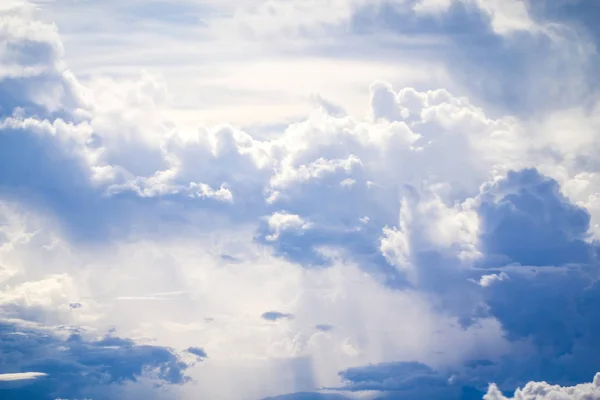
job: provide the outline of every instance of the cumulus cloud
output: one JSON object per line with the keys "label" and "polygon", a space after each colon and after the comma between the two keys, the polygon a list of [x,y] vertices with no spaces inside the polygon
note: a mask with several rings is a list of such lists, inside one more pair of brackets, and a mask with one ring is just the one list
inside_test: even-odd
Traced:
{"label": "cumulus cloud", "polygon": [[514,393],[514,397],[505,397],[494,384],[492,385],[484,397],[484,400],[497,400],[520,399],[527,400],[531,399],[542,400],[562,398],[575,400],[594,399],[600,397],[600,376],[596,375],[592,383],[585,383],[570,387],[562,387],[558,385],[552,385],[545,382],[529,382],[523,389],[519,389]]}
{"label": "cumulus cloud", "polygon": [[265,238],[269,241],[274,241],[278,239],[281,231],[288,230],[294,230],[298,229],[301,230],[309,228],[311,225],[302,220],[302,218],[297,215],[292,215],[285,213],[275,213],[268,218],[268,227],[275,232]]}
{"label": "cumulus cloud", "polygon": [[[515,397],[591,394],[596,386],[587,384],[565,389],[526,382],[546,380],[569,386],[587,379],[598,371],[597,264],[598,185],[596,164],[598,107],[595,100],[584,106],[526,118],[486,104],[486,96],[465,96],[459,84],[451,90],[426,86],[401,87],[380,80],[366,87],[368,106],[363,118],[320,96],[312,96],[317,108],[307,116],[283,125],[276,136],[262,135],[229,123],[184,130],[168,111],[171,95],[165,80],[145,71],[137,79],[105,78],[82,81],[65,67],[63,46],[55,26],[35,20],[33,6],[18,3],[0,8],[0,144],[0,330],[2,382],[28,381],[26,386],[1,387],[7,397],[190,398],[249,399],[295,392],[290,398],[338,398],[364,396],[391,398],[481,398],[492,380],[504,391],[524,387]],[[243,3],[236,14],[223,2],[220,17],[207,24],[210,33],[230,24],[258,39],[306,40],[346,29],[356,34],[384,15],[421,21],[484,14],[485,39],[499,48],[522,37],[524,47],[546,41],[550,26],[536,19],[525,2],[429,1],[389,4],[342,0],[319,7],[292,2]],[[486,397],[503,399],[494,385]],[[336,393],[313,392],[323,386]]]}
{"label": "cumulus cloud", "polygon": [[591,255],[588,245],[585,241],[589,229],[590,217],[586,210],[570,203],[561,193],[557,182],[543,177],[535,170],[526,170],[520,173],[509,172],[508,178],[491,188],[490,195],[486,194],[482,195],[481,213],[483,220],[483,240],[486,251],[492,254],[501,254],[509,257],[510,261],[531,265],[546,265],[572,263],[589,263]]}
{"label": "cumulus cloud", "polygon": [[485,287],[487,287],[497,282],[505,280],[510,279],[509,275],[503,272],[499,274],[497,274],[483,275],[478,282],[480,286]]}

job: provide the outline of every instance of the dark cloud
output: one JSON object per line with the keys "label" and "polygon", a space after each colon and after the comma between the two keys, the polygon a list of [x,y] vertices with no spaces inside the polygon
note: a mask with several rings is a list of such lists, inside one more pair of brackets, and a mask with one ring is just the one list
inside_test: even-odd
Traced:
{"label": "dark cloud", "polygon": [[424,399],[431,400],[442,399],[480,400],[485,393],[477,389],[452,380],[450,374],[437,371],[427,365],[417,362],[398,362],[396,363],[385,363],[353,368],[340,372],[341,377],[345,383],[341,389],[352,391],[382,391],[381,399],[396,399],[413,400]]}
{"label": "dark cloud", "polygon": [[330,331],[334,329],[334,327],[333,325],[325,324],[319,324],[314,327],[319,331],[323,332],[327,332]]}
{"label": "dark cloud", "polygon": [[597,260],[598,244],[594,241],[586,241],[590,220],[588,212],[565,198],[557,182],[540,174],[536,169],[508,173],[505,179],[486,189],[479,211],[482,219],[482,245],[486,255],[483,264],[499,266],[510,278],[496,281],[481,290],[486,309],[483,315],[491,315],[500,322],[509,340],[531,343],[529,350],[510,354],[494,365],[481,366],[478,375],[499,383],[502,388],[512,390],[530,380],[540,381],[544,380],[563,385],[570,385],[586,380],[600,370],[599,353],[600,318],[591,310],[600,306],[600,286],[597,282],[600,265]]}
{"label": "dark cloud", "polygon": [[483,250],[491,257],[501,256],[508,262],[537,266],[560,265],[571,263],[589,263],[593,256],[593,251],[585,241],[590,221],[590,215],[586,210],[571,203],[561,194],[559,184],[555,181],[541,175],[536,169],[528,169],[518,172],[509,172],[507,178],[498,183],[482,196],[483,200],[479,212],[483,221],[482,228],[484,232],[482,236]]}
{"label": "dark cloud", "polygon": [[[323,221],[323,225],[317,225],[305,230],[287,230],[280,233],[275,241],[265,239],[273,232],[265,225],[261,225],[257,239],[260,243],[272,246],[277,255],[307,267],[331,266],[332,262],[331,258],[319,250],[323,247],[329,246],[335,248],[347,250],[349,255],[360,259],[371,265],[381,266],[387,263],[379,251],[379,234],[374,227],[369,227],[362,230],[353,229],[353,225],[357,226],[358,218],[356,216],[354,225],[350,221],[333,226]],[[387,272],[393,274],[391,267]]]}
{"label": "dark cloud", "polygon": [[550,271],[527,274],[513,274],[511,280],[499,282],[485,289],[486,301],[490,312],[502,325],[508,338],[513,341],[525,340],[531,343],[531,348],[526,352],[513,354],[503,359],[499,365],[490,368],[500,386],[513,391],[515,384],[520,385],[529,380],[543,380],[562,385],[571,385],[586,380],[600,370],[600,335],[600,318],[595,311],[600,305],[600,286],[597,282],[597,266],[589,266],[581,269]]}
{"label": "dark cloud", "polygon": [[[310,221],[310,226],[304,229],[292,229],[280,231],[275,241],[268,238],[273,232],[267,221],[262,221],[258,229],[256,239],[259,243],[273,247],[277,255],[308,268],[332,266],[333,261],[331,255],[323,251],[324,248],[340,249],[344,256],[351,259],[370,273],[378,274],[391,285],[403,284],[405,280],[398,270],[389,264],[381,253],[380,248],[381,233],[384,227],[394,223],[398,220],[399,193],[395,188],[369,187],[369,178],[363,168],[356,166],[351,173],[341,170],[302,182],[295,183],[284,189],[281,197],[266,210],[271,213],[285,211],[290,214],[298,215]],[[340,183],[347,179],[353,179],[353,185],[346,187]],[[326,152],[338,152],[340,148],[322,150]],[[369,219],[363,223],[365,215]],[[308,155],[310,159],[317,155]],[[349,142],[349,146],[356,145]]]}
{"label": "dark cloud", "polygon": [[74,235],[82,239],[98,237],[104,237],[109,229],[105,221],[113,218],[117,210],[109,205],[107,200],[103,198],[101,192],[92,188],[87,173],[88,168],[81,159],[73,154],[73,146],[65,146],[56,136],[17,129],[8,129],[0,131],[0,196],[23,203],[56,215],[62,216]]}
{"label": "dark cloud", "polygon": [[0,385],[0,398],[5,399],[43,399],[91,397],[98,400],[111,400],[122,384],[135,382],[141,379],[149,378],[160,384],[183,384],[189,380],[184,373],[188,366],[169,348],[136,344],[134,341],[113,336],[107,336],[98,340],[89,340],[77,333],[64,338],[56,332],[31,325],[25,326],[7,322],[0,322],[0,346],[2,353],[0,360],[0,367],[4,373],[13,373],[33,371],[48,374],[42,379],[36,380],[23,387],[5,389]]}
{"label": "dark cloud", "polygon": [[344,388],[356,391],[361,390],[406,390],[421,386],[423,384],[434,386],[441,384],[445,385],[447,379],[436,372],[427,365],[417,362],[401,362],[397,363],[388,363],[351,368],[339,373],[343,381],[347,382]]}
{"label": "dark cloud", "polygon": [[202,360],[208,357],[206,352],[201,348],[195,347],[189,347],[187,350],[188,353],[195,355],[198,359]]}
{"label": "dark cloud", "polygon": [[[353,391],[380,390],[382,399],[482,399],[489,382],[497,382],[501,389],[510,392],[530,381],[543,381],[564,386],[570,386],[586,381],[600,370],[600,315],[596,312],[600,307],[599,263],[597,259],[598,243],[586,241],[590,218],[586,210],[571,203],[561,192],[558,183],[533,169],[509,172],[506,178],[486,188],[480,197],[481,243],[484,256],[481,265],[486,268],[460,272],[448,267],[453,262],[434,250],[418,253],[414,257],[420,267],[424,266],[429,269],[419,287],[428,292],[441,312],[452,315],[465,326],[476,324],[482,318],[493,317],[501,324],[505,337],[516,345],[510,351],[497,359],[477,358],[476,354],[463,364],[440,371],[418,362],[401,362],[363,366],[339,372],[344,384],[340,389]],[[488,285],[462,284],[476,274],[477,278],[490,273],[505,274],[510,279],[499,279]]]}

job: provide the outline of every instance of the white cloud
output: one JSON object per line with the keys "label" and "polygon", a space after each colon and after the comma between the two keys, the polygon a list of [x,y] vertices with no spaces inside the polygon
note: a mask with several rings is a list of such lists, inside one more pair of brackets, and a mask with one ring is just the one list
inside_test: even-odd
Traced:
{"label": "white cloud", "polygon": [[0,374],[0,382],[22,381],[23,380],[35,380],[46,376],[48,375],[44,373],[34,372],[26,372],[24,373],[16,373]]}
{"label": "white cloud", "polygon": [[537,25],[531,18],[527,9],[528,5],[526,1],[522,0],[476,0],[472,2],[477,5],[480,9],[489,15],[492,27],[497,34],[508,34],[517,31],[535,31],[541,28]]}
{"label": "white cloud", "polygon": [[[600,190],[595,163],[598,110],[572,110],[527,121],[485,110],[466,97],[454,95],[430,80],[427,85],[394,85],[373,79],[376,74],[390,80],[407,72],[407,81],[425,82],[431,72],[420,64],[402,68],[368,61],[347,61],[341,66],[325,58],[286,59],[268,69],[269,59],[237,64],[216,80],[240,90],[284,90],[293,97],[322,84],[342,90],[349,103],[369,97],[367,112],[352,112],[316,96],[318,109],[293,123],[285,123],[276,135],[260,135],[230,124],[200,126],[194,130],[174,117],[169,81],[147,71],[138,79],[96,78],[82,82],[61,66],[62,48],[54,26],[30,23],[27,12],[2,9],[1,37],[38,43],[51,54],[39,67],[51,72],[48,85],[24,97],[41,107],[39,112],[11,110],[0,119],[0,136],[48,140],[42,147],[76,163],[27,164],[22,171],[11,165],[26,182],[32,171],[42,177],[32,196],[21,196],[16,184],[0,209],[2,240],[0,250],[0,309],[5,317],[54,325],[72,325],[99,334],[112,327],[129,338],[148,339],[179,349],[200,345],[210,356],[191,372],[199,385],[178,388],[183,398],[243,399],[338,384],[337,371],[360,364],[413,359],[441,367],[463,363],[476,357],[495,360],[514,349],[497,320],[489,316],[467,326],[434,295],[442,284],[456,284],[461,312],[480,305],[479,287],[465,283],[463,273],[481,258],[479,202],[482,191],[514,168],[535,166],[559,180],[566,195],[590,208],[598,224]],[[282,30],[298,35],[305,29],[347,23],[354,10],[366,2],[342,0],[320,5],[295,2],[245,3],[233,22],[252,27],[258,35],[278,35]],[[499,35],[535,28],[521,2],[478,2]],[[265,244],[295,246],[301,254],[324,253],[331,265],[327,268],[304,268],[254,240],[262,219],[266,225]],[[90,219],[101,240],[89,242],[69,232],[70,224]],[[386,281],[390,264],[413,285],[403,291]],[[270,325],[259,316],[270,310],[281,310],[295,317]],[[18,81],[26,89],[37,88],[37,64]],[[484,288],[509,277],[505,273],[484,275],[477,283]],[[9,62],[4,80],[16,78],[14,54],[0,53]],[[79,167],[82,180],[73,183],[59,174]],[[446,9],[449,3],[427,1],[419,6]],[[262,122],[267,117],[277,120],[280,113],[251,115]],[[48,184],[44,181],[49,164],[55,180]],[[248,112],[236,105],[218,112]],[[440,256],[440,262],[429,263],[423,254]],[[292,101],[290,109],[301,115],[307,114]],[[334,327],[328,332],[314,328],[323,323]],[[359,85],[371,96],[355,94]],[[180,81],[193,93],[186,75]],[[208,73],[202,85],[215,78]]]}
{"label": "white cloud", "polygon": [[519,389],[515,392],[514,397],[505,397],[496,385],[492,385],[484,397],[484,400],[552,400],[558,399],[571,400],[579,400],[596,399],[600,398],[600,374],[596,374],[592,383],[585,383],[570,387],[563,387],[558,385],[554,385],[544,382],[529,382],[523,389]]}
{"label": "white cloud", "polygon": [[403,273],[407,274],[409,280],[413,281],[415,280],[413,266],[410,259],[410,246],[406,232],[402,230],[386,228],[383,231],[380,249],[382,253],[390,263],[398,268]]}
{"label": "white cloud", "polygon": [[484,275],[480,278],[479,283],[480,286],[484,287],[488,287],[492,285],[496,282],[504,281],[505,280],[510,279],[509,275],[504,272],[503,272],[499,274],[494,274]]}
{"label": "white cloud", "polygon": [[275,213],[268,218],[268,226],[274,233],[266,237],[267,240],[272,241],[277,240],[281,232],[288,230],[304,230],[310,228],[310,223],[305,222],[300,216],[283,212],[284,213]]}
{"label": "white cloud", "polygon": [[[52,69],[59,66],[64,51],[55,25],[42,23],[34,18],[34,7],[25,2],[11,0],[4,3],[0,10],[0,44],[0,58],[2,65],[0,72],[0,80],[10,77],[14,78],[22,76],[30,77],[52,72]],[[28,49],[19,47],[24,45],[24,39],[40,47]],[[37,50],[37,54],[29,54],[29,59],[24,52]],[[40,50],[50,50],[45,54],[39,51]]]}

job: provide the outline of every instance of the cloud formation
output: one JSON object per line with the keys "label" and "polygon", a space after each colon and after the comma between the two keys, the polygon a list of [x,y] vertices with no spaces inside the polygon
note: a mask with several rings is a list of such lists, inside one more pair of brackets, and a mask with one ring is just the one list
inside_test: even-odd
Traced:
{"label": "cloud formation", "polygon": [[[119,385],[145,379],[153,379],[167,383],[180,384],[187,380],[183,373],[188,366],[169,349],[157,346],[139,345],[131,340],[109,335],[102,338],[89,340],[78,333],[71,333],[66,329],[52,329],[34,324],[21,322],[3,322],[0,328],[0,337],[4,355],[0,365],[3,371],[29,371],[33,370],[41,372],[13,372],[0,375],[0,389],[6,399],[33,398],[47,399],[80,397],[105,398],[119,394]],[[16,381],[34,381],[25,386],[4,384]]]}
{"label": "cloud formation", "polygon": [[34,372],[26,372],[24,373],[9,373],[0,375],[0,381],[5,382],[17,381],[26,380],[34,380],[48,375],[44,373]]}
{"label": "cloud formation", "polygon": [[[255,127],[237,123],[202,124],[193,130],[179,119],[168,80],[152,69],[132,77],[70,70],[66,60],[71,40],[46,20],[65,5],[45,4],[42,10],[20,0],[0,6],[0,357],[0,398],[163,398],[252,399],[263,398],[506,399],[500,390],[520,398],[592,398],[597,384],[581,384],[600,370],[598,348],[598,238],[600,227],[598,149],[599,105],[594,86],[581,88],[595,64],[593,29],[523,1],[436,0],[376,2],[337,0],[323,6],[299,1],[224,2],[214,5],[155,4],[135,18],[116,1],[96,8],[99,14],[129,16],[143,29],[149,24],[182,24],[170,40],[177,42],[192,31],[226,53],[251,39],[265,46],[264,60],[274,57],[318,72],[325,52],[332,61],[357,57],[348,47],[364,50],[353,69],[362,82],[382,68],[380,48],[406,49],[405,71],[413,58],[429,66],[443,65],[445,86],[432,78],[370,80],[362,89],[367,107],[360,113],[289,78],[260,70],[256,81],[269,83],[260,93],[281,89],[288,97],[301,90],[312,103],[310,111],[298,109],[293,121],[265,120]],[[228,87],[241,99],[246,87],[231,80]],[[227,61],[213,60],[212,69],[227,70]],[[334,74],[323,73],[325,82],[345,73],[342,67]],[[258,66],[239,52],[240,65]],[[201,23],[180,18],[196,12]],[[428,34],[436,40],[415,50]],[[341,77],[336,85],[348,85],[352,77]],[[547,73],[536,70],[541,62],[548,62]],[[245,95],[259,101],[254,87]]]}
{"label": "cloud formation", "polygon": [[519,389],[515,392],[514,397],[509,398],[504,396],[495,385],[491,386],[487,394],[485,395],[484,400],[524,399],[522,400],[536,399],[543,400],[561,398],[566,398],[575,400],[590,399],[595,399],[600,395],[599,380],[599,376],[596,375],[592,383],[585,383],[570,387],[563,387],[556,385],[551,385],[545,382],[529,382],[523,389]]}

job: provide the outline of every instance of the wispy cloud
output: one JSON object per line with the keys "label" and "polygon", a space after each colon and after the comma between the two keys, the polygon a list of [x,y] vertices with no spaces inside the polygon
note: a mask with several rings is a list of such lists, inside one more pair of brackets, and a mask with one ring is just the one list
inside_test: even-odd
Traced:
{"label": "wispy cloud", "polygon": [[34,380],[48,376],[49,375],[45,373],[35,372],[25,372],[23,373],[14,373],[0,374],[0,382],[6,382],[28,380]]}

